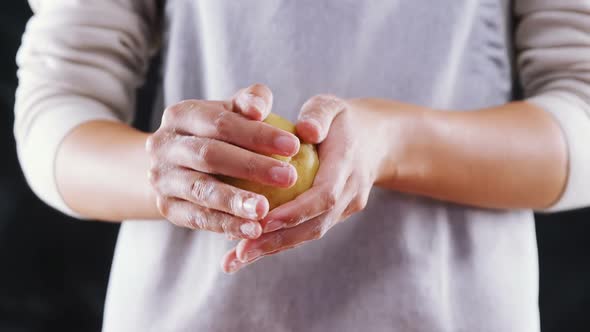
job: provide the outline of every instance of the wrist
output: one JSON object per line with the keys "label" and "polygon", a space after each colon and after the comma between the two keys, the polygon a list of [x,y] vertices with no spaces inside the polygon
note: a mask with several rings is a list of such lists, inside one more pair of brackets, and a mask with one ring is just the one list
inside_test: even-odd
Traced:
{"label": "wrist", "polygon": [[157,207],[157,194],[150,182],[149,167],[150,169],[150,156],[145,148],[147,140],[150,134],[141,132],[137,138],[138,141],[136,145],[142,148],[138,151],[138,155],[141,155],[141,159],[143,160],[142,165],[144,165],[142,175],[143,175],[142,188],[140,192],[144,195],[141,198],[142,206],[141,211],[144,211],[143,219],[159,219],[163,218]]}
{"label": "wrist", "polygon": [[371,114],[373,125],[369,134],[369,140],[377,143],[376,151],[378,151],[377,168],[374,184],[400,190],[428,176],[430,172],[429,152],[435,135],[435,124],[438,112],[430,108],[414,105],[385,100],[370,100],[370,109],[367,113]]}

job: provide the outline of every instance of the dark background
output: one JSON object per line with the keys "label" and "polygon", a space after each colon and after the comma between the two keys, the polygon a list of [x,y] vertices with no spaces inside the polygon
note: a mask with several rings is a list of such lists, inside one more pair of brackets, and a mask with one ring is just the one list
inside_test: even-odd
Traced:
{"label": "dark background", "polygon": [[[77,221],[60,214],[40,202],[28,188],[17,163],[14,140],[12,132],[14,93],[17,84],[15,56],[26,21],[31,14],[26,1],[0,1],[0,108],[1,112],[0,171],[0,332],[63,331],[99,331],[108,276],[118,227],[113,224]],[[588,258],[590,244],[587,240],[590,229],[590,209],[537,217],[537,230],[540,258],[540,304],[543,332],[590,331],[590,262]],[[150,91],[143,91],[144,96],[151,96]],[[139,119],[139,125],[145,123],[145,119]]]}

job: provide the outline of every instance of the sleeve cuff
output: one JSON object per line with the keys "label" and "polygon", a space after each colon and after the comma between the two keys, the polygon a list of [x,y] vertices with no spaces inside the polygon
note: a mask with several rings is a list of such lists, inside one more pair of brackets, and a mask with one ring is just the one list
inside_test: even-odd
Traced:
{"label": "sleeve cuff", "polygon": [[50,110],[45,110],[36,116],[30,127],[22,145],[19,145],[18,152],[19,159],[25,176],[30,186],[37,196],[49,205],[70,216],[80,219],[85,219],[68,207],[59,192],[55,176],[55,162],[59,146],[65,137],[76,127],[85,122],[96,120],[103,120],[120,121],[107,107],[95,101],[82,98],[73,98],[67,97],[58,102],[53,104]]}
{"label": "sleeve cuff", "polygon": [[554,212],[579,208],[586,206],[590,204],[590,149],[588,145],[590,142],[590,110],[588,104],[578,98],[574,95],[557,92],[551,92],[529,98],[527,101],[541,108],[553,116],[560,126],[564,135],[568,149],[568,176],[566,185],[562,194],[558,201],[548,208],[537,211],[539,212]]}

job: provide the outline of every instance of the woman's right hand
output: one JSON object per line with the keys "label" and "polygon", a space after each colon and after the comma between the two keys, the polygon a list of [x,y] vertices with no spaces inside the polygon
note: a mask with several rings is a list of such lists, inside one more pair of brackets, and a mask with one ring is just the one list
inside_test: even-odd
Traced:
{"label": "woman's right hand", "polygon": [[263,233],[259,222],[268,212],[269,204],[264,196],[240,189],[220,181],[214,175],[224,175],[280,187],[289,187],[295,183],[297,176],[295,168],[289,164],[266,156],[272,154],[291,156],[299,151],[299,139],[294,135],[261,122],[270,112],[272,105],[272,93],[265,85],[255,85],[240,91],[229,101],[186,100],[168,107],[164,112],[160,128],[146,139],[146,148],[151,158],[149,180],[156,194],[158,209],[163,217],[178,226],[224,233],[230,238],[255,239]]}

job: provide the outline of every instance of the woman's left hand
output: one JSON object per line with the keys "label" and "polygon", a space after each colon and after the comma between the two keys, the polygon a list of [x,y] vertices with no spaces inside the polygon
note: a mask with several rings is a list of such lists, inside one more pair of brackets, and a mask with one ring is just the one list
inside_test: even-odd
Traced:
{"label": "woman's left hand", "polygon": [[320,166],[312,187],[295,199],[271,211],[261,223],[265,233],[256,239],[243,240],[233,249],[225,255],[222,264],[223,270],[230,273],[236,271],[262,257],[296,247],[308,241],[320,239],[333,226],[351,215],[364,209],[372,186],[384,172],[390,172],[390,154],[396,150],[391,143],[391,117],[384,117],[385,111],[377,107],[370,107],[376,103],[369,100],[355,100],[347,101],[333,96],[319,95],[310,99],[303,105],[296,127],[298,136],[306,142],[318,144]]}

